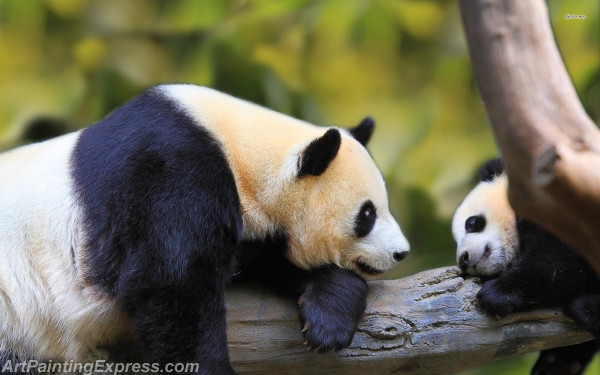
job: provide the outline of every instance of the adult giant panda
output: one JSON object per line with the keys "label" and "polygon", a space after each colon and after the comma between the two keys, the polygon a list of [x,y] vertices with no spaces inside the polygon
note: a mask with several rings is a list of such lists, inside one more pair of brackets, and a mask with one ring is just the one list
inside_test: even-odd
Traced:
{"label": "adult giant panda", "polygon": [[532,307],[562,307],[565,313],[594,335],[597,339],[573,346],[542,351],[531,374],[581,374],[600,346],[600,279],[583,259],[560,240],[531,222],[516,215],[509,204],[507,195],[508,181],[500,158],[486,163],[482,169],[479,184],[468,194],[455,213],[452,224],[452,231],[457,244],[457,263],[465,273],[482,277],[484,283],[477,295],[478,302],[484,312],[493,316],[503,317],[515,311],[519,311]]}
{"label": "adult giant panda", "polygon": [[268,281],[283,285],[300,298],[302,327],[309,345],[322,351],[348,346],[365,306],[366,284],[364,280],[387,270],[408,255],[409,245],[389,210],[383,178],[365,148],[375,124],[368,118],[351,130],[317,127],[207,88],[190,85],[164,85],[149,89],[88,129],[6,152],[0,159],[0,368],[9,358],[85,362],[99,349],[129,341],[141,354],[141,360],[160,363],[196,362],[201,374],[232,374],[226,342],[224,287],[236,262],[243,268],[272,265]]}

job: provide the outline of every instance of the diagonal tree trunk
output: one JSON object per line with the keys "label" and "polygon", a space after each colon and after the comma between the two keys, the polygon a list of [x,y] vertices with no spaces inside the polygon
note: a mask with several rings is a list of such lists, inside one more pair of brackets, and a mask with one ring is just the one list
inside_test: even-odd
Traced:
{"label": "diagonal tree trunk", "polygon": [[459,0],[461,13],[475,76],[495,135],[504,157],[509,178],[509,197],[511,204],[520,214],[554,233],[578,250],[600,275],[600,131],[584,111],[556,46],[549,20],[547,6],[543,0]]}

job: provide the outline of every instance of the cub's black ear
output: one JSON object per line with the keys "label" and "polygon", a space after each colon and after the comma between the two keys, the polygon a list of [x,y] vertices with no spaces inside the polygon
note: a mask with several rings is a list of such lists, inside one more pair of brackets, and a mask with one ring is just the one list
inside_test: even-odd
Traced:
{"label": "cub's black ear", "polygon": [[356,127],[349,129],[350,134],[360,143],[365,147],[372,135],[375,126],[375,122],[373,118],[369,117],[365,117]]}
{"label": "cub's black ear", "polygon": [[490,182],[500,175],[504,172],[504,169],[501,158],[497,158],[487,161],[483,166],[480,172],[480,182]]}
{"label": "cub's black ear", "polygon": [[323,173],[337,154],[341,144],[341,136],[338,130],[331,128],[323,136],[312,141],[305,149],[299,159],[299,168],[298,177],[302,177],[306,175],[310,175],[317,176]]}

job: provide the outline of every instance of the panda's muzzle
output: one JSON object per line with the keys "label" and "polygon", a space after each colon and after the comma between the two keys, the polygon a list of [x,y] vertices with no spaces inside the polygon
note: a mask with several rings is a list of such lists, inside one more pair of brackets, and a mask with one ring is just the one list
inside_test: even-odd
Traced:
{"label": "panda's muzzle", "polygon": [[462,272],[470,272],[468,273],[477,272],[476,268],[479,263],[487,260],[490,256],[492,252],[492,248],[489,243],[485,245],[483,253],[481,256],[477,257],[478,253],[477,251],[473,252],[468,250],[463,251],[459,257],[457,263],[460,268]]}
{"label": "panda's muzzle", "polygon": [[459,258],[458,264],[461,270],[464,272],[466,271],[469,265],[469,253],[468,251],[464,251]]}

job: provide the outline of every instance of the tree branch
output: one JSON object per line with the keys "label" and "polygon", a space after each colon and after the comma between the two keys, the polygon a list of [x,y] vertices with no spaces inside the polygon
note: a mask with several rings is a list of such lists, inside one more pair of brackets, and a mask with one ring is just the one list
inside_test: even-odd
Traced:
{"label": "tree branch", "polygon": [[598,225],[600,218],[600,132],[581,105],[554,41],[546,5],[543,0],[459,0],[460,8],[474,71],[495,135],[504,157],[509,178],[509,197],[511,204],[519,214],[549,230],[570,244],[584,256],[600,276],[600,231]]}
{"label": "tree branch", "polygon": [[444,374],[477,367],[487,363],[533,351],[579,343],[591,339],[590,335],[576,326],[572,321],[557,310],[537,310],[514,314],[499,320],[489,318],[479,311],[474,297],[480,286],[476,278],[466,279],[460,278],[458,268],[448,267],[423,272],[403,279],[371,282],[367,311],[350,347],[336,353],[317,354],[306,351],[298,322],[298,309],[294,302],[280,299],[263,289],[235,286],[227,290],[228,328],[229,348],[233,366],[241,374],[359,374]]}

